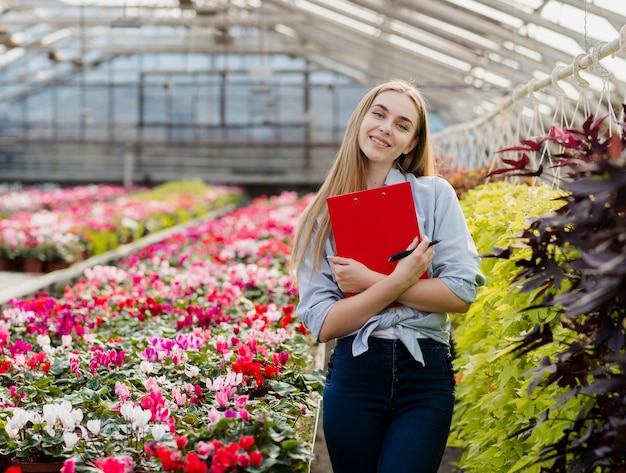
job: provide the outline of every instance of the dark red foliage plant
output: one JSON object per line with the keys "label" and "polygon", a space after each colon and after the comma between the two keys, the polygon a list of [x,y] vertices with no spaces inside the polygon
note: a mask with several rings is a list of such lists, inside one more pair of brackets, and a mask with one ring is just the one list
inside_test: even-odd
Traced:
{"label": "dark red foliage plant", "polygon": [[[527,431],[557,415],[557,407],[580,395],[588,399],[557,441],[545,448],[536,460],[544,466],[541,471],[552,473],[577,472],[626,472],[626,151],[626,123],[620,123],[618,131],[608,136],[604,118],[596,119],[591,115],[580,129],[560,129],[552,127],[549,134],[503,151],[522,153],[520,159],[503,159],[504,167],[491,172],[495,175],[535,176],[557,182],[564,193],[562,207],[553,214],[534,219],[509,248],[494,250],[493,257],[508,258],[522,246],[531,254],[518,262],[519,271],[513,282],[522,292],[537,291],[536,307],[550,307],[561,314],[561,322],[570,336],[556,344],[555,353],[544,358],[529,384],[528,392],[557,383],[567,391],[554,408],[544,413],[539,420],[530,420]],[[547,324],[540,325],[519,339],[513,352],[521,354],[551,343],[554,339],[551,326]],[[559,152],[552,154],[552,163],[532,170],[529,155],[541,153],[546,146]]]}

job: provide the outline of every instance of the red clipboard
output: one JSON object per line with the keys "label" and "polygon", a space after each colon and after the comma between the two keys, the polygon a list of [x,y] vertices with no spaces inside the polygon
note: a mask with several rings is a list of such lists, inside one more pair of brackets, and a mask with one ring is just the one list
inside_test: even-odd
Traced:
{"label": "red clipboard", "polygon": [[[375,271],[389,275],[397,265],[397,261],[389,263],[388,258],[394,254],[404,250],[416,236],[420,239],[420,234],[410,181],[334,196],[327,198],[327,203],[336,249],[337,256],[353,258]],[[426,271],[421,278],[428,278]]]}

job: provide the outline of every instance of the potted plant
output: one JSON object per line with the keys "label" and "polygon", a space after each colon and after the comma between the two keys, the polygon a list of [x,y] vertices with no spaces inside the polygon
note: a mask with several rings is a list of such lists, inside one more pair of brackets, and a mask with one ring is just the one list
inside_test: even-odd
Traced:
{"label": "potted plant", "polygon": [[[58,403],[52,403],[27,409],[16,407],[5,410],[1,422],[2,430],[0,436],[5,454],[13,456],[12,462],[21,466],[23,471],[30,471],[28,465],[48,464],[49,469],[44,467],[44,471],[58,471],[85,429],[82,425],[83,415],[82,410],[73,408],[70,402],[65,401]],[[42,471],[40,466],[38,471]]]}

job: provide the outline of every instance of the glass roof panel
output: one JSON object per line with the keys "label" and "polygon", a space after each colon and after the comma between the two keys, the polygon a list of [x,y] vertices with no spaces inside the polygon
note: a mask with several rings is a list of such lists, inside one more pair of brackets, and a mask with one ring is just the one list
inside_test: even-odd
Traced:
{"label": "glass roof panel", "polygon": [[[599,42],[613,42],[626,24],[624,0],[24,0],[13,0],[10,9],[4,3],[0,5],[0,77],[18,78],[26,70],[34,79],[62,73],[67,77],[77,73],[76,64],[86,61],[93,67],[126,54],[202,54],[215,58],[221,55],[252,55],[281,54],[300,59],[315,71],[342,74],[354,82],[367,84],[401,73],[415,72],[419,78],[432,77],[427,86],[437,108],[443,110],[460,108],[459,103],[499,102],[503,96],[533,78],[549,76],[556,66],[570,65],[577,55],[590,52]],[[621,54],[603,59],[602,63],[611,73],[616,93],[625,95],[626,62]],[[450,111],[449,116],[470,119],[473,106]],[[596,77],[590,80],[590,87],[598,92],[603,82]],[[259,61],[243,61],[240,68],[252,67]],[[20,87],[4,78],[3,87]]]}

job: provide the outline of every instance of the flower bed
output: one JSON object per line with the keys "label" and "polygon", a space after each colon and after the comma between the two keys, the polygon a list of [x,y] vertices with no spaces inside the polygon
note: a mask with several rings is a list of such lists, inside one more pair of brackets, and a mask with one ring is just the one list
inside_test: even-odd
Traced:
{"label": "flower bed", "polygon": [[[148,234],[200,216],[226,205],[240,202],[244,196],[239,188],[220,186],[210,186],[198,181],[167,184],[149,191],[136,192],[109,200],[79,201],[70,206],[65,199],[57,197],[58,207],[42,209],[34,212],[15,212],[8,218],[0,219],[0,257],[5,265],[0,270],[29,271],[28,263],[34,261],[39,263],[32,272],[47,272],[42,262],[62,262],[67,265],[93,255],[102,254],[123,244],[140,238]],[[77,197],[78,192],[74,189],[63,190],[71,197]],[[113,194],[104,187],[103,194]]]}
{"label": "flower bed", "polygon": [[57,210],[84,202],[105,201],[130,194],[138,189],[114,185],[100,184],[90,184],[63,189],[57,186],[4,188],[0,185],[0,218],[6,218],[17,212],[33,212],[45,209],[50,210]]}
{"label": "flower bed", "polygon": [[320,371],[312,369],[311,338],[292,316],[296,294],[286,270],[289,253],[289,241],[295,221],[307,203],[292,193],[257,201],[218,220],[206,222],[149,247],[115,265],[90,268],[78,282],[57,296],[44,294],[13,301],[3,310],[0,325],[1,364],[0,369],[0,446],[3,451],[24,459],[68,457],[64,471],[151,471],[160,470],[193,472],[262,471],[307,471],[312,455],[312,443],[319,396],[324,382]]}

